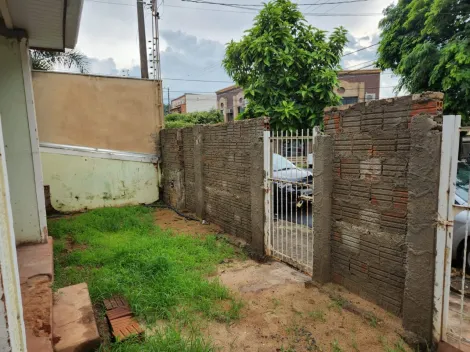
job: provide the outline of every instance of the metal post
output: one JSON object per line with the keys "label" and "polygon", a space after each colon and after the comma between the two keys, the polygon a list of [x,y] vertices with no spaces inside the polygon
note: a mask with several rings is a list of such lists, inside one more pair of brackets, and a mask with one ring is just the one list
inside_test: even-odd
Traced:
{"label": "metal post", "polygon": [[453,204],[454,200],[456,172],[458,160],[458,156],[460,116],[444,116],[443,121],[443,126],[441,148],[440,175],[438,199],[438,221],[436,233],[435,281],[434,298],[433,337],[436,342],[446,339],[450,285],[452,243],[453,225]]}
{"label": "metal post", "polygon": [[265,129],[263,133],[264,151],[264,192],[265,210],[265,224],[264,228],[265,234],[265,251],[266,255],[271,255],[271,220],[272,216],[271,207],[271,189],[270,185],[271,169],[271,162],[270,133],[269,129]]}

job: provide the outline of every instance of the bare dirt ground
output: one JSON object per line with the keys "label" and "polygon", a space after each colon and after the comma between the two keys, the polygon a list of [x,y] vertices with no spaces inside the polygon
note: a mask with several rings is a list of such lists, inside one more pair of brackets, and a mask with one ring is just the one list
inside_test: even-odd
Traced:
{"label": "bare dirt ground", "polygon": [[164,208],[159,208],[155,213],[155,221],[158,226],[163,229],[169,229],[173,230],[178,233],[189,234],[213,234],[222,233],[222,230],[217,225],[213,224],[203,224],[200,222],[192,220],[189,220],[176,214],[173,210]]}
{"label": "bare dirt ground", "polygon": [[[399,338],[402,331],[400,319],[375,305],[352,294],[340,286],[329,284],[320,288],[304,284],[310,281],[310,277],[281,262],[275,261],[261,264],[251,260],[239,260],[221,264],[216,275],[221,282],[232,290],[244,303],[241,315],[241,319],[229,325],[224,323],[212,322],[203,328],[204,334],[222,351],[272,352],[333,351],[400,352],[412,350]],[[160,227],[172,229],[176,232],[194,234],[220,233],[220,229],[216,226],[186,220],[168,209],[159,209],[156,213],[156,222]]]}
{"label": "bare dirt ground", "polygon": [[[401,340],[399,334],[402,330],[400,319],[380,308],[348,292],[342,287],[330,284],[321,288],[313,287],[306,288],[305,283],[311,278],[284,264],[276,261],[260,264],[250,260],[222,265],[219,269],[219,278],[227,286],[239,295],[245,305],[242,311],[242,318],[237,322],[229,326],[221,323],[210,323],[206,333],[222,351],[294,351],[298,352],[305,351],[411,351]],[[353,313],[344,307],[345,300],[351,303],[363,314]]]}

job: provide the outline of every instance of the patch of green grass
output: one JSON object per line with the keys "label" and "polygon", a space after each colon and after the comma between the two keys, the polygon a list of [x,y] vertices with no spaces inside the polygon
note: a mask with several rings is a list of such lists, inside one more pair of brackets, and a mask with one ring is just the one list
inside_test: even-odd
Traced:
{"label": "patch of green grass", "polygon": [[[199,336],[189,337],[190,338],[185,337],[175,328],[168,327],[163,331],[159,331],[154,335],[147,337],[142,340],[137,337],[130,338],[121,342],[113,344],[112,349],[113,352],[154,352],[158,351],[173,352],[215,352],[216,350],[211,344]],[[105,352],[109,351],[109,346],[102,346],[99,350],[99,352]]]}
{"label": "patch of green grass", "polygon": [[339,344],[338,340],[335,339],[331,344],[331,351],[334,352],[341,352],[343,351]]}
{"label": "patch of green grass", "polygon": [[323,323],[326,322],[325,313],[321,310],[316,310],[308,313],[309,317],[311,317],[314,321],[318,321]]}
{"label": "patch of green grass", "polygon": [[382,335],[379,336],[379,341],[382,345],[384,349],[385,352],[406,352],[405,344],[403,340],[401,339],[397,340],[393,346],[389,346],[387,339]]}
{"label": "patch of green grass", "polygon": [[[119,294],[127,299],[135,315],[150,325],[160,319],[176,322],[179,327],[192,324],[202,319],[211,319],[223,322],[229,322],[239,317],[242,302],[232,297],[228,289],[221,284],[216,278],[208,279],[208,275],[216,271],[216,265],[226,258],[234,258],[236,254],[232,246],[212,235],[200,237],[174,234],[169,230],[163,230],[153,224],[154,218],[153,210],[142,206],[135,207],[111,208],[98,209],[77,216],[49,221],[49,232],[54,238],[55,286],[62,287],[87,281],[92,302],[99,304],[105,299]],[[177,346],[179,342],[188,348],[135,349],[141,351],[153,350],[170,351],[209,351],[198,338],[188,340],[180,336],[178,330],[173,329],[145,340],[145,346],[155,346],[168,343]],[[137,341],[116,344],[115,351],[134,351],[133,347]]]}

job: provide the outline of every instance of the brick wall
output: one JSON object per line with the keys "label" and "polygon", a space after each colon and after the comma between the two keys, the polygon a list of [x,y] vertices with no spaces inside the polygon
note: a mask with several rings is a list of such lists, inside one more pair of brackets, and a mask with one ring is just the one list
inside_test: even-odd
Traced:
{"label": "brick wall", "polygon": [[[410,234],[409,210],[410,206],[409,195],[416,190],[408,188],[413,172],[410,168],[410,156],[414,147],[411,143],[412,119],[418,115],[423,114],[434,121],[440,117],[442,112],[442,95],[433,93],[424,94],[357,104],[348,108],[332,108],[326,111],[324,119],[325,131],[334,138],[331,249],[331,270],[332,280],[398,314],[402,313],[407,274],[417,268],[407,267],[408,243],[414,234]],[[429,157],[439,161],[439,147]],[[434,186],[437,180],[429,180]],[[430,224],[435,219],[429,219]]]}
{"label": "brick wall", "polygon": [[[164,199],[173,206],[195,213],[205,220],[218,224],[226,232],[240,237],[251,243],[254,250],[262,254],[264,214],[263,187],[263,138],[264,122],[262,118],[215,125],[198,126],[176,130],[176,129],[163,130],[161,134]],[[184,194],[184,200],[178,201]]]}

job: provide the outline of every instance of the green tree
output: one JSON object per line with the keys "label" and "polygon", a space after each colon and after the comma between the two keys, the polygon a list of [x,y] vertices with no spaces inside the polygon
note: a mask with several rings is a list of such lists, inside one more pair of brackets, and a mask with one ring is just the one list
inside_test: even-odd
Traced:
{"label": "green tree", "polygon": [[76,68],[82,73],[88,73],[88,68],[89,64],[86,56],[83,54],[75,50],[60,52],[40,50],[30,50],[32,68],[36,70],[43,70],[47,71],[53,69],[55,65],[62,66],[68,68]]}
{"label": "green tree", "polygon": [[335,29],[327,40],[325,32],[308,25],[304,17],[295,4],[288,0],[275,0],[266,4],[255,19],[253,27],[249,29],[239,42],[232,41],[228,44],[223,64],[226,71],[239,87],[243,87],[245,97],[249,103],[240,118],[250,118],[264,116],[270,116],[272,129],[280,130],[292,130],[311,127],[321,122],[325,106],[338,105],[340,100],[333,90],[338,84],[337,73],[344,46],[347,42],[345,29],[341,27]]}
{"label": "green tree", "polygon": [[396,5],[391,5],[384,10],[385,18],[381,20],[379,25],[382,30],[380,44],[378,50],[378,65],[383,69],[390,69],[400,77],[398,89],[405,88],[411,93],[417,93],[425,91],[441,91],[445,93],[444,109],[446,113],[461,114],[468,119],[470,108],[470,3],[466,0],[399,0]]}

